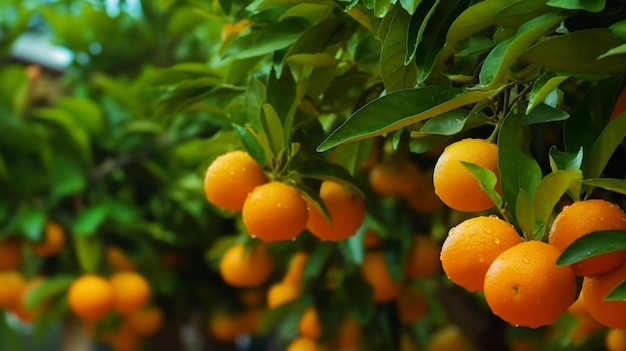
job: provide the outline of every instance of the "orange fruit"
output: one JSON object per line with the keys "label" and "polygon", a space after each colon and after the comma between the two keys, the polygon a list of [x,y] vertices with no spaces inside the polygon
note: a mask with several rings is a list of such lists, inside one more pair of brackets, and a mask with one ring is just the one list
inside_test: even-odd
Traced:
{"label": "orange fruit", "polygon": [[432,169],[429,173],[421,175],[415,190],[406,195],[405,196],[405,200],[410,208],[417,213],[429,214],[441,209],[446,206],[435,192],[433,181],[433,173]]}
{"label": "orange fruit", "polygon": [[114,295],[114,310],[119,313],[125,315],[131,314],[143,308],[148,301],[151,295],[151,289],[149,283],[143,276],[136,272],[132,271],[122,271],[112,275],[109,279]]}
{"label": "orange fruit", "polygon": [[459,328],[453,325],[449,325],[436,331],[432,336],[427,344],[426,351],[473,351],[474,349],[472,345]]}
{"label": "orange fruit", "polygon": [[44,228],[44,232],[43,241],[39,243],[34,244],[32,247],[34,251],[38,256],[43,257],[48,257],[53,255],[57,253],[64,247],[65,243],[65,233],[62,227],[56,222],[52,221],[48,221]]}
{"label": "orange fruit", "polygon": [[113,331],[107,339],[109,345],[113,351],[134,351],[138,350],[141,343],[140,335],[137,334],[126,325],[127,324],[122,323],[117,329]]}
{"label": "orange fruit", "polygon": [[266,281],[272,271],[273,266],[273,262],[266,250],[265,245],[259,243],[248,250],[243,244],[236,244],[228,248],[220,260],[219,265],[219,270],[221,275],[225,282],[232,286],[241,287],[255,287]]}
{"label": "orange fruit", "polygon": [[432,237],[425,235],[415,235],[413,238],[410,251],[406,261],[405,272],[408,278],[417,279],[429,277],[435,274],[441,267],[440,254],[441,248]]}
{"label": "orange fruit", "polygon": [[234,340],[236,336],[240,334],[242,330],[242,325],[241,320],[234,315],[223,311],[216,311],[208,318],[208,326],[209,334],[216,340],[220,342],[230,342]]}
{"label": "orange fruit", "polygon": [[254,307],[262,305],[266,299],[266,295],[264,290],[260,288],[253,288],[249,289],[244,289],[239,292],[239,299],[244,306],[249,307]]}
{"label": "orange fruit", "polygon": [[321,212],[313,206],[309,206],[309,215],[306,224],[307,229],[313,234],[323,240],[337,241],[345,239],[355,234],[363,222],[365,217],[365,205],[363,200],[358,194],[350,194],[341,184],[331,181],[323,181],[318,194],[326,206],[330,219],[329,223]]}
{"label": "orange fruit", "polygon": [[259,330],[264,314],[266,310],[261,307],[253,307],[255,308],[250,308],[244,311],[239,317],[241,328],[241,333],[252,334],[256,334]]}
{"label": "orange fruit", "polygon": [[513,325],[525,326],[533,328],[554,323],[559,317],[565,313],[576,297],[576,280],[571,267],[566,266],[556,267],[556,261],[561,253],[557,248],[544,242],[536,241],[525,241],[504,251],[493,261],[484,278],[484,298],[494,314]]}
{"label": "orange fruit", "polygon": [[410,324],[415,322],[422,318],[428,312],[428,302],[425,296],[419,289],[410,287],[405,287],[396,300],[396,307],[399,321],[404,324]]}
{"label": "orange fruit", "polygon": [[70,308],[74,314],[83,320],[88,321],[95,321],[100,319],[107,315],[113,309],[115,298],[113,288],[109,281],[102,277],[94,274],[85,274],[76,279],[69,288],[67,293],[68,303]]}
{"label": "orange fruit", "polygon": [[608,351],[626,351],[626,329],[611,329],[606,332],[605,338],[605,345]]}
{"label": "orange fruit", "polygon": [[296,252],[291,258],[288,269],[282,281],[294,285],[299,286],[302,281],[302,275],[307,262],[308,262],[309,256],[306,252]]}
{"label": "orange fruit", "polygon": [[309,338],[304,337],[300,336],[290,342],[286,349],[286,351],[315,351],[318,349],[316,344],[315,341]]}
{"label": "orange fruit", "polygon": [[146,336],[153,335],[162,327],[164,318],[162,310],[156,306],[149,306],[135,311],[127,316],[127,321],[130,329],[139,335]]}
{"label": "orange fruit", "polygon": [[365,253],[363,261],[360,267],[361,274],[364,280],[370,285],[373,290],[373,298],[374,302],[379,303],[391,301],[397,297],[402,289],[402,282],[394,279],[391,274],[383,251],[371,251]]}
{"label": "orange fruit", "polygon": [[363,237],[363,243],[364,247],[369,248],[373,248],[377,247],[381,244],[382,240],[380,236],[374,231],[370,229],[367,229],[364,234]]}
{"label": "orange fruit", "polygon": [[486,140],[467,138],[448,145],[438,159],[433,172],[433,180],[435,192],[446,205],[458,211],[469,212],[483,211],[494,207],[494,203],[480,186],[477,180],[462,162],[468,162],[487,169],[498,175],[497,160],[498,150],[496,145]]}
{"label": "orange fruit", "polygon": [[319,317],[317,312],[314,307],[310,307],[305,310],[300,319],[298,325],[298,330],[300,334],[305,337],[310,338],[315,340],[319,338],[321,334],[321,327]]}
{"label": "orange fruit", "polygon": [[612,120],[625,111],[626,111],[626,87],[623,87],[618,96],[615,104],[612,110],[609,120]]}
{"label": "orange fruit", "polygon": [[442,246],[440,256],[443,270],[452,281],[470,291],[474,292],[483,290],[484,277],[493,260],[501,253],[511,247],[523,241],[512,225],[494,216],[481,216],[465,220],[450,230]]}
{"label": "orange fruit", "polygon": [[296,300],[300,294],[300,287],[296,285],[289,283],[283,282],[279,282],[270,286],[267,296],[267,304],[270,309],[275,308],[283,304]]}
{"label": "orange fruit", "polygon": [[228,152],[217,157],[208,167],[204,179],[204,190],[207,200],[214,205],[221,208],[232,211],[241,211],[248,194],[256,187],[267,182],[267,178],[261,167],[247,152],[238,150]]}
{"label": "orange fruit", "polygon": [[568,311],[570,313],[575,316],[580,318],[584,318],[591,317],[591,316],[586,306],[584,301],[584,297],[582,291],[581,291],[578,296],[578,297],[573,304],[569,306]]}
{"label": "orange fruit", "polygon": [[116,246],[108,246],[106,249],[106,257],[109,264],[113,270],[117,271],[134,270],[135,268],[135,264],[133,260],[120,248]]}
{"label": "orange fruit", "polygon": [[[577,239],[593,231],[615,229],[626,230],[626,214],[616,205],[605,200],[597,199],[581,201],[575,202],[571,205],[563,208],[563,210],[557,214],[551,226],[549,233],[549,243],[562,251]],[[591,276],[606,272],[616,268],[626,260],[626,250],[622,250],[594,257],[589,258],[574,264],[572,266],[576,275],[583,276]]]}
{"label": "orange fruit", "polygon": [[242,214],[242,218],[244,225],[251,236],[256,237],[267,242],[272,242],[286,240],[292,240],[306,228],[307,219],[309,215],[306,202],[296,188],[279,181],[273,181],[256,187],[248,196],[243,206]]}
{"label": "orange fruit", "polygon": [[0,290],[0,308],[7,309],[15,308],[17,303],[19,302],[20,295],[26,285],[26,281],[23,276],[20,272],[13,270],[8,271],[4,271],[0,272],[0,287],[2,287]]}
{"label": "orange fruit", "polygon": [[0,242],[0,270],[9,270],[16,269],[20,266],[22,258],[22,254],[20,240],[13,238],[8,238]]}
{"label": "orange fruit", "polygon": [[611,328],[615,328],[626,329],[626,301],[605,301],[604,298],[608,294],[621,283],[626,280],[626,264],[623,265],[609,272],[598,275],[583,278],[582,292],[585,305],[589,313],[600,323]]}
{"label": "orange fruit", "polygon": [[339,327],[337,333],[335,342],[338,349],[341,350],[345,350],[356,349],[360,342],[362,337],[362,328],[360,324],[354,319],[348,316],[344,318]]}
{"label": "orange fruit", "polygon": [[417,165],[407,158],[404,158],[395,162],[383,162],[375,164],[371,169],[369,175],[369,183],[373,191],[380,196],[390,196],[403,197],[412,195],[420,184],[422,175]]}

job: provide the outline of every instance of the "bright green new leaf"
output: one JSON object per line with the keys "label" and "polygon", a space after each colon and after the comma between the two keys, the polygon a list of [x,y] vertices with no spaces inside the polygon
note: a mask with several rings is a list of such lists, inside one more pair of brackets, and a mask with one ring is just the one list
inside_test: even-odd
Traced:
{"label": "bright green new leaf", "polygon": [[496,91],[465,91],[459,88],[430,86],[423,88],[400,90],[381,97],[367,104],[356,112],[347,120],[329,135],[318,147],[317,151],[324,151],[343,143],[367,138],[388,133],[415,123],[476,102],[493,96]]}
{"label": "bright green new leaf", "polygon": [[595,144],[588,155],[583,158],[583,172],[586,178],[599,178],[604,170],[610,158],[616,149],[622,142],[626,134],[626,112],[619,115],[607,124],[599,136]]}
{"label": "bright green new leaf", "polygon": [[593,187],[597,187],[617,193],[624,195],[626,195],[626,179],[597,178],[593,178],[591,179],[587,179],[583,180],[583,185]]}
{"label": "bright green new leaf", "polygon": [[595,13],[600,12],[605,8],[606,4],[606,0],[548,0],[546,4],[553,7],[560,8],[570,10],[582,10]]}
{"label": "bright green new leaf", "polygon": [[363,235],[365,231],[361,227],[354,236],[353,235],[347,239],[339,242],[338,245],[344,256],[348,258],[352,263],[358,265],[362,263],[365,251],[365,248],[363,244]]}
{"label": "bright green new leaf", "polygon": [[480,83],[486,90],[507,82],[509,78],[509,70],[518,58],[520,54],[548,32],[566,17],[557,13],[547,13],[531,20],[522,25],[514,36],[500,43],[489,53],[484,62],[480,72]]}
{"label": "bright green new leaf", "polygon": [[602,59],[610,56],[617,55],[622,55],[626,54],[626,44],[622,44],[618,46],[613,48],[602,54],[598,57],[598,59]]}
{"label": "bright green new leaf", "polygon": [[37,308],[42,305],[42,303],[48,302],[52,299],[62,294],[65,294],[69,287],[77,277],[65,274],[57,274],[46,279],[29,293],[26,297],[24,304],[26,308],[31,310]]}
{"label": "bright green new leaf", "polygon": [[537,79],[533,82],[533,87],[530,94],[529,103],[526,109],[527,116],[531,111],[545,100],[548,95],[555,89],[564,81],[570,77],[566,76],[558,76],[552,71],[547,71]]}
{"label": "bright green new leaf", "polygon": [[550,166],[552,171],[554,172],[558,170],[578,170],[582,167],[583,154],[583,150],[581,147],[576,153],[562,152],[558,150],[555,146],[552,146],[549,151]]}
{"label": "bright green new leaf", "polygon": [[561,254],[556,263],[560,266],[573,264],[589,258],[608,253],[622,250],[626,250],[626,231],[622,230],[604,230],[592,232],[577,239],[568,246]]}
{"label": "bright green new leaf", "polygon": [[108,203],[98,203],[88,207],[77,215],[72,226],[72,235],[79,237],[87,237],[96,236],[98,228],[103,224],[109,213]]}
{"label": "bright green new leaf", "polygon": [[271,104],[265,103],[262,107],[262,120],[264,128],[264,132],[267,137],[271,149],[274,155],[280,156],[283,154],[285,147],[285,132],[282,125],[281,120],[276,111]]}
{"label": "bright green new leaf", "polygon": [[498,180],[496,175],[491,170],[484,168],[472,163],[461,161],[461,162],[472,174],[476,178],[481,189],[486,192],[486,193],[493,202],[495,206],[500,208],[503,205],[502,198],[499,193],[495,189]]}
{"label": "bright green new leaf", "polygon": [[18,226],[18,230],[22,233],[29,239],[34,241],[38,241],[42,238],[43,230],[45,223],[47,219],[47,215],[43,209],[39,209],[29,208],[24,211],[19,213],[16,225]]}
{"label": "bright green new leaf", "polygon": [[535,212],[533,201],[530,194],[524,189],[520,189],[516,202],[515,208],[516,210],[516,216],[515,220],[522,232],[525,238],[533,238],[536,231]]}
{"label": "bright green new leaf", "polygon": [[536,239],[540,240],[545,234],[545,230],[547,226],[555,207],[565,193],[569,192],[576,195],[580,193],[582,181],[582,171],[575,169],[570,170],[557,170],[545,176],[537,185],[534,196],[534,209],[536,218],[540,226],[544,229]]}
{"label": "bright green new leaf", "polygon": [[604,299],[606,301],[626,301],[626,281],[622,282],[610,292],[609,293]]}
{"label": "bright green new leaf", "polygon": [[610,25],[609,28],[612,32],[614,35],[623,40],[626,40],[626,20],[621,20]]}
{"label": "bright green new leaf", "polygon": [[100,264],[102,253],[102,244],[97,235],[92,235],[88,236],[82,235],[73,235],[74,245],[76,253],[81,269],[84,273],[96,273]]}
{"label": "bright green new leaf", "polygon": [[423,0],[399,0],[399,2],[404,9],[411,15],[413,15],[418,7],[422,1]]}
{"label": "bright green new leaf", "polygon": [[407,49],[408,29],[411,18],[409,14],[400,6],[395,6],[392,11],[388,12],[381,23],[381,27],[387,30],[379,32],[381,42],[380,65],[381,73],[384,85],[387,92],[391,92],[407,88],[411,88],[415,86],[418,72],[414,62],[405,62],[405,58],[408,54]]}

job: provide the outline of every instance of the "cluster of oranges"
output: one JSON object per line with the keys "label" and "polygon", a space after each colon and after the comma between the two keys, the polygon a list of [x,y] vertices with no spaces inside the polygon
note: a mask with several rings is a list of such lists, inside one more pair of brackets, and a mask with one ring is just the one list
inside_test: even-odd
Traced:
{"label": "cluster of oranges", "polygon": [[[551,225],[547,242],[536,240],[523,240],[513,225],[494,215],[469,218],[451,229],[443,244],[440,256],[444,272],[454,282],[472,292],[483,292],[486,302],[494,313],[512,325],[534,327],[552,324],[569,309],[577,299],[577,289],[576,276],[583,277],[582,290],[578,298],[592,317],[603,325],[614,328],[626,328],[626,302],[605,302],[604,297],[620,283],[626,280],[626,251],[620,251],[589,258],[572,265],[557,266],[556,262],[565,248],[582,236],[598,230],[626,230],[626,214],[616,205],[605,200],[591,199],[578,201],[560,210]],[[437,162],[434,173],[435,191],[449,207],[462,211],[472,212],[488,210],[495,205],[462,162],[474,163],[497,174],[497,146],[486,141],[478,139],[466,139],[452,144],[446,148]]]}
{"label": "cluster of oranges", "polygon": [[323,181],[319,190],[319,196],[328,212],[329,218],[295,186],[279,179],[270,180],[260,165],[245,151],[236,150],[220,155],[209,166],[204,177],[204,189],[207,200],[215,206],[233,212],[241,212],[241,217],[244,225],[250,235],[266,242],[293,240],[306,229],[322,240],[336,241],[345,239],[355,234],[365,219],[365,207],[363,199],[358,195],[350,192],[343,186],[336,182],[328,180]]}

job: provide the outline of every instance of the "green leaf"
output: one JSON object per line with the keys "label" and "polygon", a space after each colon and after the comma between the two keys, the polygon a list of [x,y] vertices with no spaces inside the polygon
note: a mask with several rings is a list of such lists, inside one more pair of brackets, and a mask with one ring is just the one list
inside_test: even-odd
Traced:
{"label": "green leaf", "polygon": [[626,44],[622,44],[609,50],[598,57],[598,59],[602,59],[610,56],[617,55],[622,55],[626,54]]}
{"label": "green leaf", "polygon": [[41,209],[29,209],[24,212],[20,213],[18,219],[18,229],[29,239],[33,241],[37,241],[42,238],[43,230],[45,223],[47,219],[47,214]]}
{"label": "green leaf", "polygon": [[319,277],[325,266],[329,258],[333,252],[336,246],[336,243],[326,242],[318,242],[310,253],[309,258],[303,272],[303,276],[305,280],[310,280]]}
{"label": "green leaf", "polygon": [[608,294],[604,299],[606,301],[626,301],[626,281],[623,281]]}
{"label": "green leaf", "polygon": [[87,185],[86,173],[83,167],[79,164],[77,160],[70,155],[65,153],[55,153],[54,160],[55,167],[52,167],[49,174],[51,187],[50,191],[53,198],[58,199],[81,192]]}
{"label": "green leaf", "polygon": [[417,79],[417,68],[413,61],[405,62],[405,58],[408,54],[407,47],[407,31],[411,18],[409,14],[400,6],[395,6],[385,17],[381,24],[381,28],[387,28],[385,35],[381,37],[380,69],[384,85],[387,92],[391,92],[402,89],[414,87]]}
{"label": "green leaf", "polygon": [[[483,113],[476,113],[472,112],[466,114],[466,118],[458,119],[455,112],[450,111],[441,115],[433,117],[426,122],[423,128],[419,131],[411,131],[411,138],[409,145],[411,152],[417,153],[421,153],[429,150],[435,146],[445,142],[453,138],[458,133],[464,132],[469,130],[490,123],[489,117]],[[428,124],[427,132],[422,132]],[[441,117],[443,120],[434,122]],[[434,123],[430,124],[431,120]]]}
{"label": "green leaf", "polygon": [[227,56],[236,59],[240,59],[269,54],[293,44],[297,39],[306,29],[308,25],[307,21],[302,18],[290,17],[278,22],[269,24],[258,32],[246,36],[240,37],[235,41],[234,45],[229,48],[225,54]]}
{"label": "green leaf", "polygon": [[609,26],[609,28],[615,36],[621,39],[622,40],[626,40],[626,20],[622,20],[617,22],[616,22]]}
{"label": "green leaf", "polygon": [[266,99],[266,86],[260,80],[256,79],[250,79],[248,87],[245,94],[245,108],[247,120],[252,126],[256,130],[262,130],[263,127],[260,116],[261,116],[261,107],[263,103]]}
{"label": "green leaf", "polygon": [[232,7],[232,0],[219,0],[220,7],[221,7],[223,12],[226,14],[230,14]]}
{"label": "green leaf", "polygon": [[365,230],[359,229],[359,231],[354,235],[345,240],[339,241],[338,245],[344,256],[351,262],[358,265],[363,261],[365,249],[362,240],[362,234]]}
{"label": "green leaf", "polygon": [[583,10],[596,13],[601,11],[605,8],[606,4],[606,0],[548,0],[547,5],[559,8],[570,10]]}
{"label": "green leaf", "polygon": [[81,269],[84,273],[94,273],[98,271],[98,267],[100,263],[100,259],[102,254],[102,244],[97,235],[83,236],[85,235],[73,235],[74,244],[78,261],[80,265]]}
{"label": "green leaf", "polygon": [[27,309],[34,309],[46,302],[61,294],[64,294],[76,278],[71,275],[59,274],[54,276],[47,278],[27,295],[24,304]]}
{"label": "green leaf", "polygon": [[365,161],[370,157],[374,143],[374,137],[369,139],[365,139],[350,143],[339,145],[334,149],[335,153],[334,155],[336,164],[340,165],[353,175],[358,172]]}
{"label": "green leaf", "polygon": [[545,0],[518,0],[503,8],[497,12],[494,23],[498,26],[501,26],[508,29],[517,29],[523,24],[532,19],[550,12],[554,12],[554,8],[547,6]]}
{"label": "green leaf", "polygon": [[11,326],[7,323],[8,319],[5,314],[9,312],[2,311],[0,314],[0,349],[4,350],[8,350],[21,351],[25,350],[23,341],[19,333],[18,329],[13,326]]}
{"label": "green leaf", "polygon": [[484,168],[472,163],[461,161],[461,162],[472,174],[477,180],[479,185],[486,193],[493,202],[497,207],[503,207],[502,198],[499,193],[495,189],[498,180],[496,175],[491,170]]}
{"label": "green leaf", "polygon": [[272,151],[266,138],[260,135],[250,127],[233,124],[233,127],[240,138],[245,149],[256,162],[261,165],[266,165],[269,159],[276,157]]}
{"label": "green leaf", "polygon": [[594,178],[588,179],[583,180],[583,185],[593,187],[597,187],[617,193],[621,194],[626,195],[626,179],[598,178]]}
{"label": "green leaf", "polygon": [[549,151],[550,162],[551,170],[554,172],[558,170],[578,170],[582,167],[583,154],[583,150],[584,149],[580,148],[577,153],[562,152],[558,150],[555,146],[552,146]]}
{"label": "green leaf", "polygon": [[271,104],[267,103],[262,105],[262,120],[264,127],[264,132],[267,137],[271,149],[274,155],[279,156],[283,154],[285,146],[285,132],[281,123],[281,120],[276,111]]}
{"label": "green leaf", "polygon": [[317,147],[317,151],[324,151],[343,143],[367,138],[388,133],[412,124],[473,103],[494,96],[495,91],[465,91],[461,88],[432,86],[423,88],[402,90],[385,95],[367,104],[356,112],[347,120],[335,130]]}
{"label": "green leaf", "polygon": [[590,152],[583,160],[583,172],[586,178],[599,178],[607,165],[609,160],[626,135],[626,113],[622,113],[608,123],[599,136]]}
{"label": "green leaf", "polygon": [[55,125],[57,127],[65,134],[74,145],[81,156],[86,165],[90,165],[92,161],[91,146],[91,140],[87,132],[80,126],[76,122],[70,113],[62,109],[50,107],[52,108],[40,108],[34,111],[34,115],[37,120]]}
{"label": "green leaf", "polygon": [[564,81],[570,77],[568,76],[558,76],[552,71],[547,71],[534,81],[532,90],[530,94],[529,103],[526,109],[526,113],[527,115],[536,107],[543,102],[550,93],[554,90]]}
{"label": "green leaf", "polygon": [[545,123],[549,122],[566,120],[569,116],[568,112],[558,109],[554,108],[543,103],[540,103],[523,117],[523,124],[526,125],[538,123]]}
{"label": "green leaf", "polygon": [[[601,55],[624,43],[612,34],[611,30],[606,28],[595,28],[586,30],[580,30],[564,35],[553,36],[541,41],[530,47],[520,55],[519,62],[526,64],[537,64],[556,71],[589,74],[618,74],[626,72],[626,62],[624,54],[610,56],[599,59]],[[584,45],[580,43],[589,43]]]}
{"label": "green leaf", "polygon": [[498,44],[488,55],[485,60],[481,69],[479,78],[481,86],[489,89],[507,82],[510,74],[509,69],[516,61],[521,53],[523,52],[565,18],[565,17],[557,13],[547,13],[531,20],[522,25],[514,36]]}
{"label": "green leaf", "polygon": [[556,263],[559,266],[574,264],[589,258],[608,253],[622,250],[626,250],[626,231],[622,230],[603,230],[593,232],[585,235],[577,239],[564,249]]}
{"label": "green leaf", "polygon": [[532,197],[538,184],[542,177],[541,169],[534,158],[529,153],[527,143],[528,138],[525,134],[527,128],[523,126],[522,122],[523,106],[516,106],[505,118],[502,124],[498,137],[498,167],[500,174],[500,181],[503,197],[511,213],[513,218],[517,218],[516,206],[519,192],[523,189]]}
{"label": "green leaf", "polygon": [[[418,137],[423,134],[454,135],[462,131],[464,127],[470,118],[470,114],[468,111],[460,109],[456,109],[431,118],[426,121],[421,129],[417,132],[412,132],[411,137]],[[471,117],[480,117],[480,119],[486,123],[488,118],[485,114],[479,113],[480,114],[475,114]]]}
{"label": "green leaf", "polygon": [[78,214],[73,223],[72,230],[74,236],[96,236],[97,229],[103,224],[109,213],[108,203],[98,203],[90,206]]}
{"label": "green leaf", "polygon": [[582,172],[576,168],[571,170],[557,170],[545,176],[537,185],[534,196],[534,203],[535,215],[539,224],[541,231],[535,239],[541,240],[545,234],[547,226],[555,207],[565,193],[569,191],[573,194],[580,194],[582,179]]}
{"label": "green leaf", "polygon": [[413,15],[418,7],[422,1],[423,0],[399,0],[399,2],[404,9],[411,15]]}
{"label": "green leaf", "polygon": [[339,165],[317,160],[311,160],[297,167],[297,170],[300,178],[305,178],[321,180],[330,180],[339,183],[347,188],[352,192],[364,197],[364,193],[362,191],[356,184],[356,182],[347,169]]}
{"label": "green leaf", "polygon": [[516,202],[515,209],[516,207],[516,221],[521,230],[525,238],[533,238],[535,233],[535,211],[532,196],[525,190],[520,188]]}

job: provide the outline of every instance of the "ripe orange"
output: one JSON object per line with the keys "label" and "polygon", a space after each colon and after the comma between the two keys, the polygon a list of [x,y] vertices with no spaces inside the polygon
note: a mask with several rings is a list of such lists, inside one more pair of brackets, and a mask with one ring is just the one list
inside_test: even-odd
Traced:
{"label": "ripe orange", "polygon": [[430,176],[422,176],[423,180],[420,183],[415,191],[404,198],[411,209],[417,213],[428,214],[433,213],[441,209],[446,205],[443,202],[435,192],[432,177],[432,171]]}
{"label": "ripe orange", "polygon": [[318,348],[314,340],[304,337],[300,336],[290,342],[286,349],[286,351],[316,351],[319,349]]}
{"label": "ripe orange", "polygon": [[266,298],[266,294],[264,289],[260,288],[251,288],[249,289],[242,289],[238,295],[239,299],[244,306],[249,307],[257,307],[265,303]]}
{"label": "ripe orange", "polygon": [[396,305],[399,321],[404,324],[410,324],[415,322],[422,318],[428,312],[428,302],[424,294],[419,289],[406,286],[402,291],[396,300]]}
{"label": "ripe orange", "polygon": [[106,249],[106,257],[109,264],[113,270],[117,271],[134,270],[135,268],[135,264],[133,260],[120,248],[116,246],[108,246]]}
{"label": "ripe orange", "polygon": [[[563,210],[557,214],[551,226],[549,233],[549,243],[562,251],[574,241],[579,238],[593,231],[615,229],[626,230],[626,214],[616,205],[610,202],[599,199],[591,199],[593,200],[578,201],[569,206],[563,208]],[[626,250],[622,250],[590,258],[574,264],[572,266],[576,275],[583,276],[591,276],[606,272],[616,268],[626,260]]]}
{"label": "ripe orange", "polygon": [[314,307],[310,307],[305,310],[300,319],[298,325],[298,330],[300,334],[305,337],[310,338],[315,340],[319,338],[321,334],[321,327],[319,317],[317,312]]}
{"label": "ripe orange", "polygon": [[256,187],[267,182],[267,178],[260,165],[246,152],[239,150],[231,151],[217,157],[208,167],[204,179],[204,190],[207,200],[216,206],[232,211],[238,211],[242,210],[244,202],[249,193]]}
{"label": "ripe orange", "polygon": [[356,349],[360,342],[362,337],[362,327],[356,320],[349,316],[346,316],[340,325],[338,330],[335,342],[338,350],[347,350]]}
{"label": "ripe orange", "polygon": [[572,268],[567,266],[557,267],[555,262],[561,253],[557,248],[544,242],[536,241],[525,241],[510,248],[501,253],[492,263],[485,276],[484,283],[484,297],[493,313],[513,325],[527,326],[533,328],[554,323],[568,308],[574,301],[576,297],[576,281]]}
{"label": "ripe orange", "polygon": [[0,287],[2,287],[0,290],[0,308],[7,309],[15,308],[17,303],[19,302],[20,295],[26,285],[26,281],[23,276],[19,271],[12,270],[8,271],[4,271],[0,272]]}
{"label": "ripe orange", "polygon": [[611,329],[606,332],[605,338],[605,345],[608,351],[626,351],[626,329]]}
{"label": "ripe orange", "polygon": [[523,241],[512,225],[497,217],[481,216],[465,220],[450,230],[442,246],[440,257],[443,269],[446,274],[452,281],[470,291],[483,291],[484,276],[492,262],[501,252]]}
{"label": "ripe orange", "polygon": [[362,263],[360,267],[361,274],[364,280],[370,285],[373,290],[373,298],[374,302],[379,303],[387,302],[393,300],[399,295],[403,285],[401,281],[395,280],[392,276],[389,269],[388,264],[383,251],[369,251],[371,252],[366,252]]}
{"label": "ripe orange", "polygon": [[364,234],[363,237],[363,243],[364,247],[369,248],[373,248],[377,247],[381,244],[382,240],[380,236],[376,232],[371,229],[367,229]]}
{"label": "ripe orange", "polygon": [[449,325],[438,330],[433,334],[426,347],[426,351],[473,351],[474,349],[469,341],[458,327],[453,325]]}
{"label": "ripe orange", "polygon": [[407,158],[404,158],[396,162],[381,162],[374,165],[371,169],[369,175],[369,183],[373,191],[380,196],[393,196],[402,197],[409,196],[415,192],[421,181],[422,175],[417,165]]}
{"label": "ripe orange", "polygon": [[122,323],[113,331],[107,339],[109,345],[113,351],[134,351],[138,350],[141,343],[140,335],[137,334],[132,330],[124,323]]}
{"label": "ripe orange", "polygon": [[307,219],[309,215],[306,202],[296,188],[279,181],[273,181],[256,187],[248,196],[243,206],[242,215],[243,222],[250,235],[267,242],[271,242],[294,239],[299,234],[306,228]]}
{"label": "ripe orange", "polygon": [[257,286],[266,281],[273,269],[273,261],[267,252],[264,244],[259,243],[255,245],[248,251],[243,244],[236,244],[228,248],[220,260],[219,265],[219,270],[221,275],[225,282],[233,286],[240,287],[252,287]]}
{"label": "ripe orange", "polygon": [[300,286],[285,282],[280,282],[272,285],[269,289],[267,295],[267,306],[271,309],[275,308],[281,305],[295,300],[299,297],[300,293]]}
{"label": "ripe orange", "polygon": [[109,281],[95,274],[85,274],[75,280],[69,288],[67,295],[69,306],[73,313],[83,320],[88,321],[95,321],[101,319],[113,309],[115,299],[113,288]]}
{"label": "ripe orange", "polygon": [[488,197],[472,174],[461,162],[469,162],[492,171],[498,176],[497,160],[498,150],[496,145],[486,140],[467,138],[448,145],[438,159],[433,172],[433,180],[435,192],[446,205],[459,211],[468,212],[484,211],[494,207],[493,201]]}
{"label": "ripe orange", "polygon": [[296,286],[300,286],[302,282],[302,277],[304,270],[309,258],[308,254],[299,250],[298,252],[294,253],[290,260],[288,268],[282,281]]}
{"label": "ripe orange", "polygon": [[207,327],[208,325],[209,334],[216,340],[220,342],[230,342],[234,340],[236,336],[242,332],[242,325],[241,320],[234,315],[224,311],[216,311],[209,317]]}
{"label": "ripe orange", "polygon": [[591,317],[591,316],[585,304],[584,299],[583,292],[581,291],[578,296],[578,297],[573,304],[569,306],[568,311],[570,313],[575,316],[580,318],[584,318]]}
{"label": "ripe orange", "polygon": [[19,240],[14,238],[8,238],[0,242],[0,270],[9,270],[16,269],[20,266],[22,258],[21,245]]}
{"label": "ripe orange", "polygon": [[626,263],[616,269],[609,272],[589,277],[584,277],[583,281],[582,292],[585,305],[589,313],[600,323],[611,328],[615,328],[626,329],[626,302],[622,301],[604,301],[604,297],[622,282],[626,280]]}
{"label": "ripe orange", "polygon": [[331,222],[329,223],[320,212],[314,206],[309,206],[309,214],[306,226],[311,233],[323,240],[337,241],[345,239],[355,234],[363,222],[365,215],[365,207],[363,199],[358,194],[350,194],[338,183],[326,180],[322,182],[319,195],[328,210]]}
{"label": "ripe orange", "polygon": [[405,272],[408,278],[417,279],[429,277],[433,275],[441,269],[440,253],[441,248],[432,237],[425,235],[414,235],[410,251],[406,261]]}
{"label": "ripe orange", "polygon": [[241,327],[241,332],[247,334],[257,334],[261,325],[266,309],[262,307],[257,306],[257,307],[250,308],[242,312],[238,317],[240,321]]}
{"label": "ripe orange", "polygon": [[114,295],[114,308],[116,312],[125,315],[131,314],[139,310],[145,306],[149,299],[151,294],[151,289],[149,283],[143,276],[136,272],[132,271],[124,271],[113,274],[109,279]]}
{"label": "ripe orange", "polygon": [[147,336],[155,334],[162,326],[164,318],[162,310],[156,306],[147,306],[128,315],[127,320],[130,329],[132,329],[137,335]]}
{"label": "ripe orange", "polygon": [[52,221],[48,221],[44,228],[44,234],[43,241],[39,243],[34,244],[32,247],[34,251],[38,256],[43,257],[48,257],[53,255],[57,253],[64,247],[65,243],[65,233],[62,227],[56,222]]}

